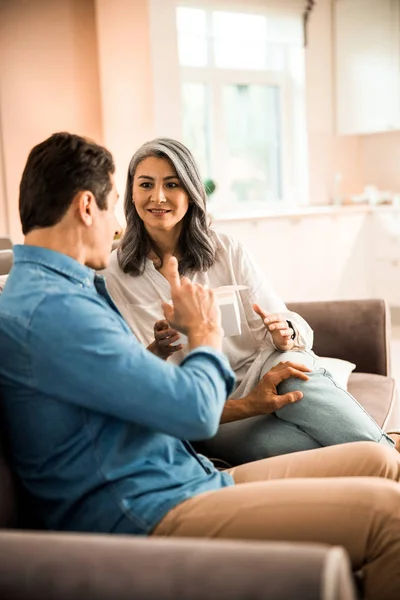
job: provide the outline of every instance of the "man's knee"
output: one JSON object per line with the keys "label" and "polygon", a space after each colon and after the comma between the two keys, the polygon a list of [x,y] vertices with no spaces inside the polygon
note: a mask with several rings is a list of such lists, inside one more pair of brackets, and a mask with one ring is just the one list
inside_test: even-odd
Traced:
{"label": "man's knee", "polygon": [[373,476],[380,477],[396,481],[400,481],[400,458],[397,452],[392,448],[383,444],[372,442],[356,442],[350,445],[354,447],[354,449],[350,447],[351,450],[360,454],[360,460],[363,460],[368,466],[368,476]]}

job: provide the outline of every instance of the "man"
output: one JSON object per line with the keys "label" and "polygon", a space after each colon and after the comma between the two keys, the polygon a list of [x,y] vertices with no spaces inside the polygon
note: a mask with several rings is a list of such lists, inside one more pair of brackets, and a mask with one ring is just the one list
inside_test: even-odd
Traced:
{"label": "man", "polygon": [[[25,246],[15,246],[15,262],[0,301],[0,389],[14,467],[45,525],[52,529],[118,533],[312,541],[345,546],[355,569],[363,568],[367,598],[391,600],[400,596],[400,459],[394,450],[372,443],[347,444],[259,461],[221,472],[194,451],[188,441],[210,437],[216,432],[224,403],[234,385],[233,375],[221,349],[220,315],[212,292],[179,277],[175,259],[170,260],[167,273],[171,286],[173,306],[164,305],[165,316],[188,335],[191,351],[178,368],[152,355],[138,343],[109,298],[102,278],[91,270],[105,268],[117,223],[113,214],[117,196],[113,179],[114,165],[109,151],[80,137],[64,133],[54,135],[31,150],[20,185],[20,210]],[[288,376],[305,377],[302,366],[284,364],[274,368],[264,379],[265,401],[272,404],[297,400],[298,396],[277,397],[276,386]]]}

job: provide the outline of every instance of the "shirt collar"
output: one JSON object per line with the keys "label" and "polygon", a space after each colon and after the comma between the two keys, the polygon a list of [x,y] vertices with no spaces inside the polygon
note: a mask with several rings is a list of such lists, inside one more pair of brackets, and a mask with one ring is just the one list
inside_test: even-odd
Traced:
{"label": "shirt collar", "polygon": [[64,276],[74,280],[83,285],[88,287],[93,286],[94,282],[95,274],[93,270],[83,265],[71,257],[59,252],[38,246],[22,245],[17,244],[13,246],[14,258],[14,264],[23,263],[31,263],[43,266],[59,273]]}

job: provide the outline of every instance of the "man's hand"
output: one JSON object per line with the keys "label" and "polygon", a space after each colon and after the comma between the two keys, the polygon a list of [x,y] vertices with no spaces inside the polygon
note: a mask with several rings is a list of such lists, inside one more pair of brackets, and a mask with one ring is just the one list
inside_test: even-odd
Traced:
{"label": "man's hand", "polygon": [[172,328],[188,335],[190,349],[202,345],[209,345],[217,349],[221,349],[222,343],[221,314],[213,292],[198,284],[193,284],[188,278],[179,276],[177,259],[171,256],[165,264],[164,273],[171,286],[172,305],[164,301],[163,306],[164,314],[171,328]]}
{"label": "man's hand", "polygon": [[294,345],[294,341],[291,339],[294,332],[288,325],[288,323],[280,314],[272,314],[265,312],[259,305],[255,304],[253,306],[254,311],[260,316],[265,326],[272,336],[276,348],[282,351],[287,351],[292,349]]}
{"label": "man's hand", "polygon": [[171,345],[180,339],[180,333],[174,329],[170,328],[168,322],[165,320],[158,320],[154,326],[154,334],[155,340],[146,348],[151,352],[163,359],[166,360],[173,354],[179,351],[183,348],[182,344]]}
{"label": "man's hand", "polygon": [[273,413],[288,404],[294,403],[302,399],[303,395],[301,391],[290,392],[282,395],[277,394],[277,385],[290,377],[295,377],[306,382],[309,379],[306,373],[312,370],[304,365],[290,362],[284,362],[277,365],[264,375],[262,379],[258,384],[246,397],[227,401],[221,418],[221,423],[225,423],[243,419],[245,418]]}

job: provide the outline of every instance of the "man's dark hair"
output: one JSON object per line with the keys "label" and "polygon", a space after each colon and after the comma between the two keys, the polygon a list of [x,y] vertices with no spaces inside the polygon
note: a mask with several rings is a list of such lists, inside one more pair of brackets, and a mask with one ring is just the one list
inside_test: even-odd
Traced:
{"label": "man's dark hair", "polygon": [[103,147],[89,140],[76,135],[63,132],[54,134],[31,150],[23,173],[20,185],[19,208],[22,230],[25,235],[34,229],[53,226],[61,220],[68,210],[75,195],[80,191],[90,190],[95,197],[98,207],[103,210],[107,208],[107,197],[113,187],[109,176],[115,172],[114,162],[111,153]]}

